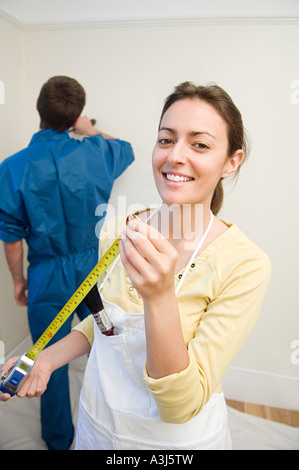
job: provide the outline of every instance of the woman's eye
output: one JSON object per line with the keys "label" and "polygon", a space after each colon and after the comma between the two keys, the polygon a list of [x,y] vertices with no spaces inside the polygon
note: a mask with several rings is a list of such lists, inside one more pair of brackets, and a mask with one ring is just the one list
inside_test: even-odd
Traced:
{"label": "woman's eye", "polygon": [[172,140],[165,138],[164,139],[160,139],[159,142],[161,145],[168,145],[172,143]]}
{"label": "woman's eye", "polygon": [[201,143],[197,143],[193,145],[198,149],[203,150],[207,150],[210,148],[205,144]]}

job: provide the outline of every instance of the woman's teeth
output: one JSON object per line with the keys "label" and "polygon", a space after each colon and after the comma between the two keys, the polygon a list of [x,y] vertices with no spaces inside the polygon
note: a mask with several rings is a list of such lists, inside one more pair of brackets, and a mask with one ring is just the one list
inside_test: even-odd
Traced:
{"label": "woman's teeth", "polygon": [[190,181],[194,178],[187,177],[176,175],[170,174],[166,174],[166,178],[171,181],[178,182],[185,182]]}

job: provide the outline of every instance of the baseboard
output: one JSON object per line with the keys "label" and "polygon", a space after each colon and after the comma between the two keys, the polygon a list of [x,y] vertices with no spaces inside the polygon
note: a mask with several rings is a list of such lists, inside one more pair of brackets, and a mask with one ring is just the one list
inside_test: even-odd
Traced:
{"label": "baseboard", "polygon": [[226,398],[238,401],[263,405],[267,406],[294,410],[299,411],[299,378],[295,377],[240,367],[232,366],[227,371],[222,381],[223,391]]}

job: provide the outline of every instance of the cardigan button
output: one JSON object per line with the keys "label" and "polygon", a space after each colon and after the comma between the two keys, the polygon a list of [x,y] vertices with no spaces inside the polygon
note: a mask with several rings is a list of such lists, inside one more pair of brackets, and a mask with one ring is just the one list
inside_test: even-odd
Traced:
{"label": "cardigan button", "polygon": [[191,266],[191,268],[194,268],[195,267],[195,263],[192,263]]}

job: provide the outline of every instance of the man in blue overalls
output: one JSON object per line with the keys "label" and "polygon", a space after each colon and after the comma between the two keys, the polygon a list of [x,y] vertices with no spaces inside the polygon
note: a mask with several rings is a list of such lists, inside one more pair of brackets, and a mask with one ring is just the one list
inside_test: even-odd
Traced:
{"label": "man in blue overalls", "polygon": [[[50,78],[43,86],[36,105],[41,119],[40,131],[34,134],[28,147],[3,161],[0,167],[0,237],[4,242],[6,256],[14,284],[15,299],[19,305],[28,305],[28,320],[33,342],[37,340],[98,261],[98,240],[94,231],[99,218],[94,215],[97,205],[108,203],[114,180],[134,161],[134,155],[130,144],[102,133],[93,126],[87,117],[80,117],[85,104],[85,91],[76,80],[63,76]],[[67,366],[53,373],[46,392],[41,399],[42,436],[50,449],[68,449],[72,443],[74,431],[71,414]],[[23,273],[23,238],[28,244],[28,301],[27,296],[27,282]],[[58,340],[71,330],[71,316],[55,335],[54,340]],[[81,320],[90,313],[83,303],[76,311]],[[81,140],[71,138],[68,131],[73,125],[77,133],[87,136]]]}

